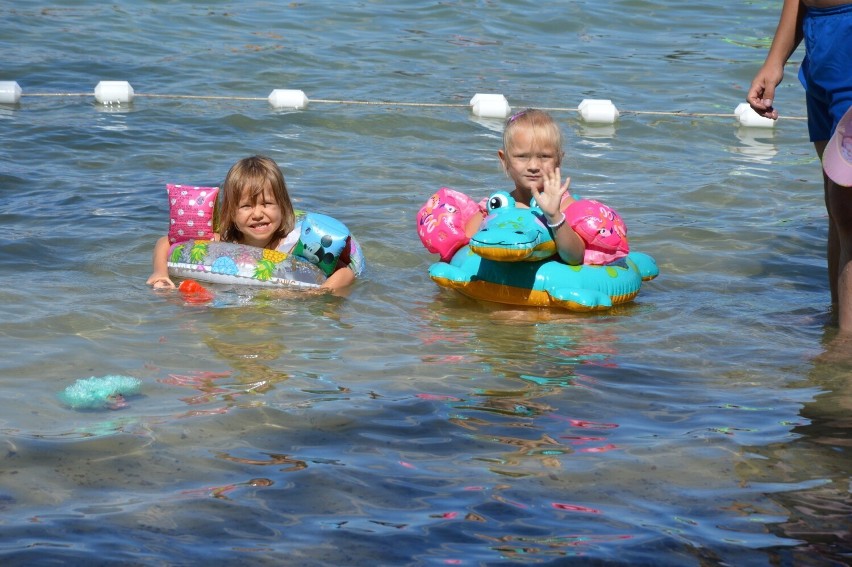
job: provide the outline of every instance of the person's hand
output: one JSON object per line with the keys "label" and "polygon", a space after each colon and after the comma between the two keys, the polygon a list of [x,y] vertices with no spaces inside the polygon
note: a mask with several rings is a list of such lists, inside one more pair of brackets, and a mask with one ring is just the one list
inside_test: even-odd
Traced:
{"label": "person's hand", "polygon": [[168,276],[158,275],[155,274],[149,277],[146,283],[151,286],[155,289],[175,289],[176,287],[174,283]]}
{"label": "person's hand", "polygon": [[567,191],[570,184],[570,177],[566,178],[564,183],[561,182],[561,178],[560,169],[557,167],[552,170],[543,172],[541,189],[534,189],[534,198],[539,207],[547,217],[549,222],[553,224],[557,223],[561,218],[560,214],[563,197]]}
{"label": "person's hand", "polygon": [[774,120],[778,118],[778,112],[773,106],[773,102],[776,87],[783,80],[783,66],[778,68],[763,66],[753,80],[746,98],[746,100],[752,108],[760,115]]}

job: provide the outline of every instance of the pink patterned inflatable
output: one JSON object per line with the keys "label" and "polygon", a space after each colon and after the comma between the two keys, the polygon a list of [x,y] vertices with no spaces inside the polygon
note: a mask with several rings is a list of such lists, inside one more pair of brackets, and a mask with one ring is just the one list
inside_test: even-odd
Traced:
{"label": "pink patterned inflatable", "polygon": [[213,215],[219,188],[215,187],[204,187],[174,184],[166,184],[169,201],[169,213],[170,223],[168,235],[170,244],[197,239],[211,239],[213,234]]}
{"label": "pink patterned inflatable", "polygon": [[419,237],[424,245],[430,252],[440,254],[441,260],[448,262],[455,252],[469,241],[469,237],[465,232],[465,227],[468,221],[475,215],[479,214],[484,216],[484,210],[466,194],[444,187],[438,191],[422,206],[417,215],[417,226]]}
{"label": "pink patterned inflatable", "polygon": [[626,256],[629,252],[626,226],[620,215],[608,206],[595,200],[583,199],[572,202],[565,211],[567,223],[579,234],[586,244],[584,263],[598,265],[605,264]]}

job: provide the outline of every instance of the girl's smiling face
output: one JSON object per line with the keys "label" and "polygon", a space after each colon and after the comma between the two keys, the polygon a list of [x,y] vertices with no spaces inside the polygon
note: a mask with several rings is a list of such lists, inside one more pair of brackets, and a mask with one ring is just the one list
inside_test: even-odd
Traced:
{"label": "girl's smiling face", "polygon": [[243,236],[242,243],[261,248],[265,247],[269,244],[282,223],[283,215],[280,207],[275,200],[271,187],[266,187],[262,193],[253,198],[249,191],[244,191],[240,199],[233,223]]}

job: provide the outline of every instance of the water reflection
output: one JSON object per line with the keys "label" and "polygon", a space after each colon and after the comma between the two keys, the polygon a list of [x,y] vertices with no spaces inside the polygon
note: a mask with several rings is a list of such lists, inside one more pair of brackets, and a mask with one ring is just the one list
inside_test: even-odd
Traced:
{"label": "water reflection", "polygon": [[852,538],[849,527],[852,516],[852,498],[850,494],[850,474],[852,470],[852,382],[849,378],[852,371],[852,338],[837,337],[835,328],[826,331],[824,342],[825,350],[812,360],[813,365],[805,383],[793,384],[794,388],[807,388],[814,392],[813,398],[802,406],[799,420],[791,425],[791,440],[786,443],[765,447],[754,447],[747,450],[759,456],[758,460],[748,459],[738,470],[746,483],[777,483],[787,489],[769,494],[770,498],[786,512],[786,518],[768,528],[780,536],[803,542],[791,552],[795,565],[847,564]]}
{"label": "water reflection", "polygon": [[253,478],[247,481],[193,489],[184,490],[179,493],[181,497],[202,498],[210,497],[222,500],[231,500],[230,495],[241,488],[248,488],[269,487],[275,485],[272,480],[265,478]]}
{"label": "water reflection", "polygon": [[[493,450],[480,451],[474,459],[487,463],[491,472],[510,477],[537,476],[562,467],[565,456],[576,452],[605,452],[618,448],[609,438],[618,423],[595,423],[575,414],[577,406],[570,402],[578,396],[567,392],[595,392],[595,381],[581,371],[583,367],[592,365],[617,368],[614,359],[618,337],[611,323],[581,315],[548,310],[477,306],[482,309],[480,319],[455,318],[447,319],[434,310],[426,314],[430,321],[421,334],[424,346],[440,345],[447,353],[439,357],[426,352],[421,359],[428,364],[444,364],[449,372],[465,373],[476,364],[488,366],[488,375],[478,377],[466,395],[443,398],[448,407],[449,421],[483,444],[492,444]],[[499,357],[480,354],[500,352]]]}
{"label": "water reflection", "polygon": [[11,119],[15,117],[15,112],[21,109],[20,103],[8,104],[9,103],[4,103],[0,105],[0,119]]}
{"label": "water reflection", "polygon": [[[615,138],[616,132],[616,128],[615,124],[589,124],[581,121],[578,130],[578,135],[583,138],[591,140],[596,139],[606,139]],[[599,147],[599,149],[603,149],[609,146],[607,143],[605,146]]]}
{"label": "water reflection", "polygon": [[773,159],[778,153],[778,146],[774,143],[775,130],[771,128],[762,128],[744,127],[740,126],[734,131],[737,138],[742,144],[730,147],[731,153],[743,156],[745,160],[755,163],[767,165],[771,163]]}
{"label": "water reflection", "polygon": [[471,114],[469,119],[473,122],[491,131],[499,133],[501,136],[504,128],[505,120],[501,118],[496,118],[482,117]]}
{"label": "water reflection", "polygon": [[236,308],[216,311],[217,317],[203,333],[202,341],[216,358],[225,363],[230,371],[192,371],[181,374],[173,374],[159,380],[160,382],[194,390],[198,393],[183,397],[182,401],[191,406],[202,406],[208,404],[224,404],[214,408],[198,408],[188,412],[185,416],[224,413],[245,396],[263,394],[290,378],[288,372],[275,367],[275,363],[290,353],[280,335],[277,323],[271,313],[251,313],[247,311],[265,311],[261,308]]}
{"label": "water reflection", "polygon": [[99,103],[94,105],[97,112],[101,114],[96,119],[96,127],[104,131],[121,132],[129,131],[130,127],[127,122],[127,115],[132,109],[132,103],[124,105],[113,104],[105,105]]}

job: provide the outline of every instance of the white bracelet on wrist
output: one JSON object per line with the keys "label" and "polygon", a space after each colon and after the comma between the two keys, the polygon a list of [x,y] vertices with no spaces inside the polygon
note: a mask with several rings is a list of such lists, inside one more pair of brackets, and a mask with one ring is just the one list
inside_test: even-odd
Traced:
{"label": "white bracelet on wrist", "polygon": [[546,224],[550,229],[554,231],[560,228],[566,221],[566,217],[564,212],[563,211],[561,219],[557,222],[551,225],[548,221]]}

